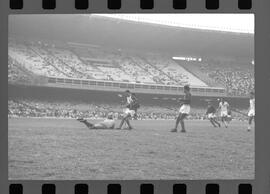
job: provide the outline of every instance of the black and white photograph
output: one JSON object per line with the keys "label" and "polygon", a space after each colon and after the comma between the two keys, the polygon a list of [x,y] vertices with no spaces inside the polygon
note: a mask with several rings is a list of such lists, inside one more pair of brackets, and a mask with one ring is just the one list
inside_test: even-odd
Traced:
{"label": "black and white photograph", "polygon": [[33,14],[9,15],[8,29],[8,180],[196,180],[217,179],[221,180],[244,179],[255,179],[255,133],[254,14],[151,14]]}

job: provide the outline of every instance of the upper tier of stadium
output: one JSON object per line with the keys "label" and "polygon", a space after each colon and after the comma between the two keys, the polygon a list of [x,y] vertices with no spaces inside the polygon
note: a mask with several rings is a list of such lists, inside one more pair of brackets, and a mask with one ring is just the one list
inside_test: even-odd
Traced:
{"label": "upper tier of stadium", "polygon": [[174,85],[183,85],[187,84],[195,86],[206,86],[208,85],[186,70],[167,55],[144,53],[139,53],[128,51],[123,51],[108,49],[86,47],[85,45],[73,44],[61,45],[63,46],[49,45],[41,41],[37,42],[27,42],[19,43],[15,41],[10,41],[9,48],[9,58],[17,64],[36,74],[47,76],[70,78],[78,78],[87,79],[106,80],[128,82],[153,84]]}
{"label": "upper tier of stadium", "polygon": [[217,87],[225,88],[229,95],[244,96],[254,89],[254,67],[252,63],[253,57],[253,35],[249,33],[241,33],[225,32],[201,29],[194,29],[182,27],[170,27],[162,25],[151,24],[98,16],[68,15],[64,17],[60,15],[30,17],[26,15],[22,17],[10,16],[9,61],[9,82],[28,82],[32,75],[39,75],[48,77],[67,78],[86,80],[105,80],[118,82],[160,85],[181,86],[188,84],[194,87]]}
{"label": "upper tier of stadium", "polygon": [[86,44],[93,44],[107,46],[109,45],[115,48],[122,48],[140,50],[144,51],[169,53],[175,56],[179,55],[192,56],[199,56],[205,58],[217,58],[217,57],[251,61],[254,59],[254,34],[250,33],[232,32],[220,31],[208,29],[200,29],[182,26],[178,26],[160,25],[155,23],[143,22],[138,22],[135,20],[130,20],[113,17],[104,17],[101,15],[92,14],[88,15],[56,15],[53,14],[49,15],[18,15],[13,15],[9,17],[9,35],[18,35],[24,38],[32,38],[48,40],[54,40],[66,42],[74,42]]}

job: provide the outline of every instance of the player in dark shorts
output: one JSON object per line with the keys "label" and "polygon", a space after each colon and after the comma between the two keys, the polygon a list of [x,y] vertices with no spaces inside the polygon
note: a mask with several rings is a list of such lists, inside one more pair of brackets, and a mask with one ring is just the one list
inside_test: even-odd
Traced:
{"label": "player in dark shorts", "polygon": [[[220,123],[216,120],[216,116],[215,113],[216,115],[216,110],[214,106],[213,106],[211,102],[208,102],[208,106],[207,109],[206,114],[209,120],[214,127],[218,127],[216,126],[221,127]],[[216,125],[217,123],[217,126]]]}
{"label": "player in dark shorts", "polygon": [[177,132],[177,129],[180,122],[181,126],[181,132],[186,132],[184,123],[184,119],[187,117],[190,112],[191,97],[190,88],[188,85],[185,85],[184,88],[184,92],[185,94],[183,99],[180,99],[180,107],[179,114],[176,120],[175,127],[170,131],[173,132]]}
{"label": "player in dark shorts", "polygon": [[133,129],[129,121],[137,112],[138,107],[136,106],[138,105],[137,101],[138,101],[135,95],[133,94],[128,90],[125,91],[126,95],[126,102],[125,107],[126,107],[123,112],[123,117],[119,126],[117,129],[121,129],[125,122],[128,126],[128,129]]}

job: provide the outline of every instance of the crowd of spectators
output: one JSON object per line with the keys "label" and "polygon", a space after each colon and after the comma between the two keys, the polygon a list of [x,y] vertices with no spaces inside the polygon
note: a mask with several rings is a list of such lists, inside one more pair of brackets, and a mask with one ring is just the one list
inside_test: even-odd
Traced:
{"label": "crowd of spectators", "polygon": [[[26,69],[36,74],[47,76],[86,79],[108,80],[115,81],[132,82],[152,84],[181,85],[189,84],[193,86],[216,86],[221,85],[226,88],[229,95],[238,96],[247,95],[250,91],[254,89],[254,67],[250,64],[239,64],[236,62],[208,61],[197,62],[195,65],[188,62],[182,66],[181,63],[178,63],[169,56],[163,54],[143,53],[135,51],[104,48],[99,47],[91,48],[65,45],[57,46],[53,44],[48,44],[40,41],[20,42],[13,40],[9,42],[9,80],[16,79],[17,74],[14,69],[14,62]],[[208,80],[205,79],[207,76]]]}
{"label": "crowd of spectators", "polygon": [[75,47],[63,46],[57,46],[54,44],[50,44],[39,41],[19,42],[13,40],[9,42],[10,57],[22,62],[24,66],[35,73],[47,76],[66,77],[84,79],[93,79],[119,81],[147,83],[173,85],[179,84],[183,85],[188,83],[191,85],[199,85],[204,86],[204,83],[200,81],[178,65],[169,56],[159,56],[158,54],[153,57],[149,57],[152,55],[146,55],[143,53],[135,53],[131,51],[125,51],[113,49]]}
{"label": "crowd of spectators", "polygon": [[190,71],[207,83],[209,86],[224,87],[229,95],[230,96],[247,96],[250,92],[254,90],[254,65],[251,63],[246,63],[234,61],[229,62],[227,61],[209,60],[211,61],[191,62],[178,62],[183,66]]}
{"label": "crowd of spectators", "polygon": [[19,64],[14,60],[12,58],[8,57],[8,81],[12,83],[13,82],[29,83],[31,82],[31,78],[28,76],[23,72],[18,67]]}
{"label": "crowd of spectators", "polygon": [[208,76],[217,82],[222,83],[223,85],[226,89],[229,95],[234,96],[245,96],[249,94],[250,92],[254,90],[254,67],[250,64],[245,65],[229,64],[212,65],[206,64],[202,64],[201,67],[204,71],[207,71]]}
{"label": "crowd of spectators", "polygon": [[[123,109],[120,105],[114,104],[90,104],[74,102],[56,102],[40,101],[25,99],[14,99],[8,101],[8,117],[42,117],[65,118],[78,118],[80,117],[92,119],[102,119],[106,117],[108,113],[113,113],[115,119],[121,119],[123,113]],[[144,105],[146,106],[142,106],[138,112],[136,119],[139,120],[171,120],[175,119],[178,115],[178,111],[173,107],[152,106],[148,106]],[[192,111],[188,118],[188,119],[193,120],[203,120],[207,119],[205,113],[205,108],[192,108]],[[240,114],[234,114],[234,118],[239,119],[244,119]]]}
{"label": "crowd of spectators", "polygon": [[204,82],[199,79],[186,70],[172,59],[172,58],[173,57],[160,54],[149,54],[145,56],[146,60],[153,65],[166,76],[163,78],[166,83],[170,85],[172,84],[183,85],[187,84],[199,86],[207,86]]}
{"label": "crowd of spectators", "polygon": [[25,44],[19,44],[15,42],[10,41],[9,44],[9,48],[8,52],[9,56],[13,61],[17,61],[17,63],[24,68],[38,75],[50,76],[61,77],[65,77],[66,75],[62,72],[58,68],[47,62],[45,56],[47,57],[48,56],[44,54],[44,58],[43,59],[41,55],[39,55],[27,45]]}

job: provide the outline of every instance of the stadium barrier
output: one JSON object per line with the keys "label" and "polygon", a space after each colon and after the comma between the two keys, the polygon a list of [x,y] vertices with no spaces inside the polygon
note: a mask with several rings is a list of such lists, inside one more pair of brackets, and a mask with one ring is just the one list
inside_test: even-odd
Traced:
{"label": "stadium barrier", "polygon": [[[167,85],[148,84],[138,83],[122,82],[110,81],[83,79],[62,78],[54,77],[47,77],[47,83],[43,86],[54,87],[66,88],[81,89],[91,90],[114,91],[122,91],[128,89],[133,91],[137,93],[162,94],[176,95],[180,95],[184,94],[183,91],[183,86]],[[191,86],[191,91],[193,95],[198,96],[212,96],[219,97],[226,96],[226,90],[223,88],[207,87]]]}

